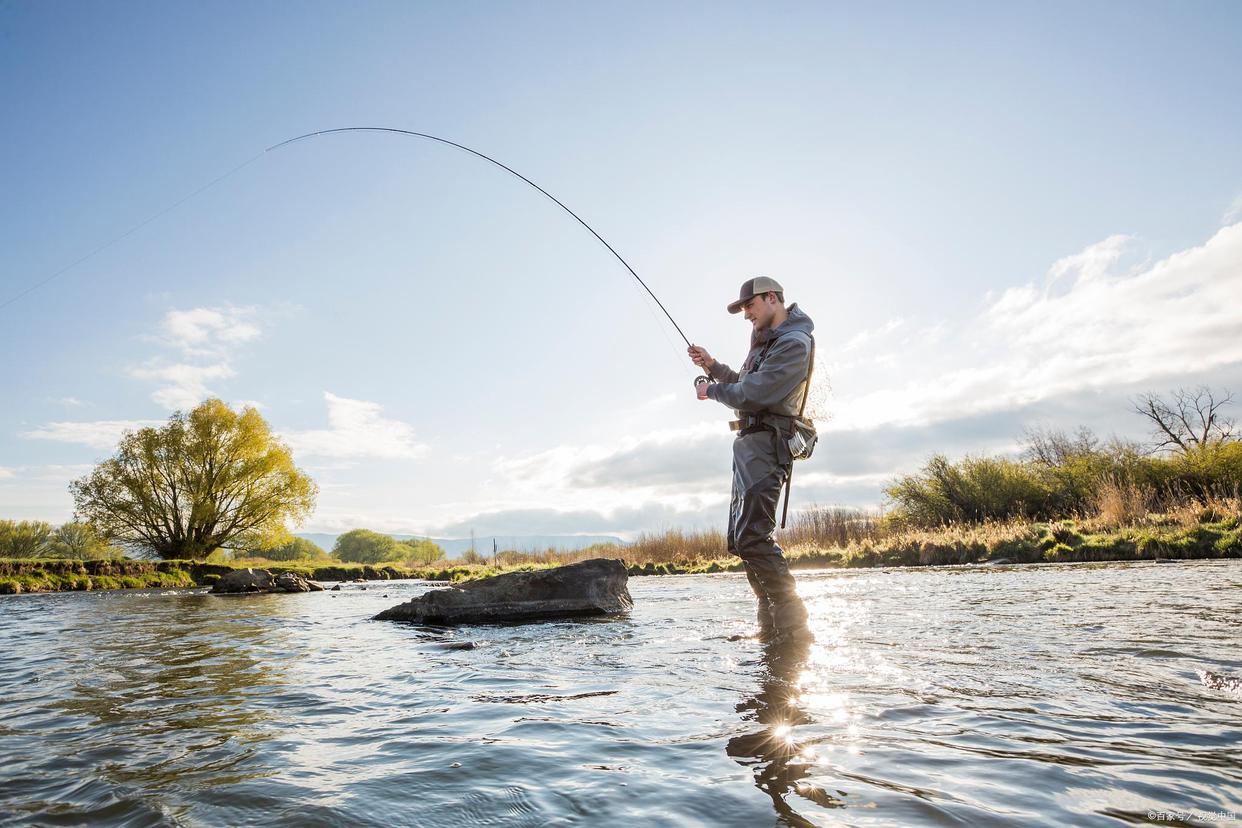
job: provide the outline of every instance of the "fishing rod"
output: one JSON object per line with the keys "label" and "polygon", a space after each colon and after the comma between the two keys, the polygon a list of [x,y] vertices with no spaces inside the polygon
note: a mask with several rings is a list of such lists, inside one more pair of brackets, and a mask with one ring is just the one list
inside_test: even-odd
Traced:
{"label": "fishing rod", "polygon": [[[347,127],[314,131],[285,140],[268,147],[260,153],[158,212],[116,237],[95,248],[80,258],[17,294],[0,304],[0,310],[15,302],[90,258],[131,235],[162,216],[253,163],[268,153],[297,142],[324,135],[357,132],[381,132],[425,139],[459,149],[499,167],[534,188],[561,208],[593,235],[627,270],[655,302],[690,349],[694,346],[667,309],[648,285],[607,240],[576,213],[545,189],[507,165],[486,154],[465,145],[431,134],[398,128],[366,126],[362,127]],[[698,377],[695,382],[706,381],[711,382],[710,377]]]}
{"label": "fishing rod", "polygon": [[608,250],[629,272],[653,299],[689,347],[693,345],[666,308],[647,284],[634,269],[601,235],[576,213],[549,192],[528,178],[507,165],[481,152],[456,142],[430,134],[402,129],[386,127],[345,127],[311,132],[291,138],[266,148],[264,152],[270,152],[299,141],[323,135],[353,132],[383,132],[426,139],[456,148],[489,162],[516,177],[532,187],[549,199],[571,216],[605,246]]}

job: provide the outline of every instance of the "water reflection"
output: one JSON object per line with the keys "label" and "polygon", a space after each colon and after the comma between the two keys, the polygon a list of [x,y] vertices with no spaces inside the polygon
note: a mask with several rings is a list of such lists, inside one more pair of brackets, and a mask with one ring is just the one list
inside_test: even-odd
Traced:
{"label": "water reflection", "polygon": [[816,824],[800,815],[787,797],[794,794],[818,806],[828,808],[842,807],[845,803],[806,779],[816,765],[811,741],[799,742],[796,736],[796,727],[813,723],[803,697],[803,677],[810,660],[812,647],[802,644],[780,646],[768,643],[762,653],[763,670],[758,691],[735,707],[747,722],[758,722],[761,727],[753,732],[731,738],[726,746],[726,753],[745,765],[753,764],[755,785],[770,798],[781,824],[803,827]]}
{"label": "water reflection", "polygon": [[[274,714],[265,702],[284,685],[288,659],[264,657],[274,650],[286,651],[290,645],[281,606],[273,601],[266,612],[254,613],[255,603],[234,610],[212,596],[180,595],[174,624],[166,613],[149,613],[141,603],[76,634],[91,642],[67,672],[74,677],[60,698],[49,700],[51,728],[23,728],[25,737],[37,736],[42,746],[43,766],[49,773],[78,765],[90,766],[99,783],[147,793],[186,784],[212,786],[272,775],[270,762],[260,760],[263,743],[273,738],[275,729],[264,725]],[[40,789],[39,773],[26,780]]]}

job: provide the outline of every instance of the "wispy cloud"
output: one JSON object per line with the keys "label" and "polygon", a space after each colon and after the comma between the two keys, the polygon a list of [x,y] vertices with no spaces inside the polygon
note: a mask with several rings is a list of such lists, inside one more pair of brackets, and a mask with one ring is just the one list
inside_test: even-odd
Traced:
{"label": "wispy cloud", "polygon": [[12,478],[16,476],[16,470],[12,468],[0,467],[0,479],[5,479]]}
{"label": "wispy cloud", "polygon": [[114,448],[124,432],[150,426],[160,426],[160,421],[136,420],[109,420],[105,421],[73,422],[51,422],[32,430],[19,433],[22,438],[84,445],[95,449],[110,450]]}
{"label": "wispy cloud", "polygon": [[381,404],[373,402],[349,399],[325,391],[330,429],[291,431],[281,434],[297,454],[322,457],[395,459],[416,457],[423,454],[427,447],[417,441],[413,427],[405,422],[384,417]]}
{"label": "wispy cloud", "polygon": [[478,512],[444,524],[426,527],[424,534],[440,537],[465,537],[473,531],[478,535],[607,534],[630,538],[644,531],[663,526],[694,527],[719,523],[724,513],[719,505],[699,505],[686,509],[681,509],[659,500],[649,500],[637,504],[608,509],[563,509],[536,507]]}
{"label": "wispy cloud", "polygon": [[581,445],[564,445],[524,455],[496,458],[493,469],[515,490],[550,492],[583,488],[623,490],[673,488],[682,494],[690,488],[701,489],[704,483],[718,483],[722,476],[727,485],[729,467],[727,457],[730,434],[721,424],[705,423],[687,427],[655,431],[640,437],[621,436],[612,442]]}
{"label": "wispy cloud", "polygon": [[254,307],[226,307],[212,308],[203,307],[186,310],[172,310],[166,313],[161,323],[161,327],[166,343],[190,356],[220,356],[235,346],[259,338],[261,330],[254,320],[258,309]]}
{"label": "wispy cloud", "polygon": [[215,393],[208,383],[233,377],[236,373],[229,362],[239,346],[259,338],[261,331],[256,321],[258,308],[223,306],[168,311],[160,322],[158,335],[150,339],[177,354],[173,359],[161,354],[140,365],[130,367],[126,373],[133,378],[158,383],[151,395],[153,401],[168,409],[189,409]]}
{"label": "wispy cloud", "polygon": [[212,394],[206,382],[232,377],[236,374],[227,363],[204,364],[179,363],[166,363],[156,358],[143,366],[130,368],[128,372],[131,377],[157,382],[161,385],[150,395],[157,404],[169,409],[185,409],[193,407]]}
{"label": "wispy cloud", "polygon": [[1122,262],[1136,252],[1134,239],[1115,235],[1053,264],[1043,282],[1012,287],[989,301],[981,313],[963,322],[956,337],[936,353],[913,348],[897,360],[907,373],[917,373],[920,378],[836,402],[842,416],[834,427],[847,429],[886,424],[919,424],[989,411],[1009,410],[1057,395],[1187,374],[1242,361],[1242,252],[1242,222],[1220,230],[1202,245],[1180,251],[1161,260],[1127,267]]}

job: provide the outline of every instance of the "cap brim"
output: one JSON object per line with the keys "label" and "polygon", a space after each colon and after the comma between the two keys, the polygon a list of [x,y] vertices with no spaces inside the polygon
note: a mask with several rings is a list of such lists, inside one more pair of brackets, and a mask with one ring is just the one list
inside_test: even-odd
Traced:
{"label": "cap brim", "polygon": [[746,299],[740,299],[728,305],[727,309],[730,314],[738,314],[742,309],[743,305],[754,297],[749,297]]}

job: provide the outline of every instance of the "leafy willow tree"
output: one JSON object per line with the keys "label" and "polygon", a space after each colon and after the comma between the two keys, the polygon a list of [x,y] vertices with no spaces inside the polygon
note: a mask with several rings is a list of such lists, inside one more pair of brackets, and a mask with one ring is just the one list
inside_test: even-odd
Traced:
{"label": "leafy willow tree", "polygon": [[77,518],[91,523],[106,537],[129,545],[147,548],[163,558],[202,559],[218,548],[266,549],[288,541],[287,521],[300,522],[311,513],[318,490],[312,479],[295,466],[290,449],[273,435],[265,419],[253,408],[247,407],[239,414],[218,399],[209,399],[188,413],[173,413],[166,426],[127,432],[120,442],[116,454],[70,485]]}
{"label": "leafy willow tree", "polygon": [[341,561],[371,564],[400,560],[409,555],[410,549],[390,536],[365,529],[355,529],[341,535],[337,538],[332,554]]}
{"label": "leafy willow tree", "polygon": [[52,524],[41,521],[24,521],[0,520],[0,557],[11,558],[47,557],[54,530]]}
{"label": "leafy willow tree", "polygon": [[109,543],[91,524],[78,522],[68,522],[56,528],[49,541],[48,555],[52,557],[82,560],[123,557],[123,550]]}
{"label": "leafy willow tree", "polygon": [[317,544],[307,539],[299,537],[293,537],[289,542],[269,549],[244,550],[241,554],[262,558],[273,561],[320,560],[326,560],[328,556],[327,552]]}
{"label": "leafy willow tree", "polygon": [[423,538],[410,538],[398,542],[409,549],[404,554],[404,559],[418,563],[431,563],[446,558],[443,548],[429,539]]}
{"label": "leafy willow tree", "polygon": [[445,558],[444,549],[427,538],[414,538],[398,540],[388,535],[365,529],[355,529],[338,536],[332,555],[341,561],[371,564],[398,561],[407,561],[415,563],[430,563]]}
{"label": "leafy willow tree", "polygon": [[0,520],[0,558],[66,558],[79,560],[122,557],[124,551],[112,545],[90,524],[75,522],[69,522],[57,527],[42,521],[24,521]]}

